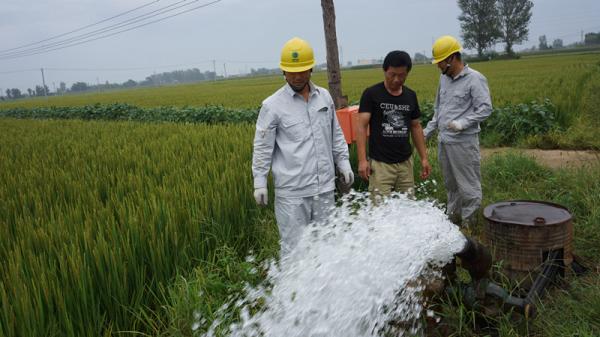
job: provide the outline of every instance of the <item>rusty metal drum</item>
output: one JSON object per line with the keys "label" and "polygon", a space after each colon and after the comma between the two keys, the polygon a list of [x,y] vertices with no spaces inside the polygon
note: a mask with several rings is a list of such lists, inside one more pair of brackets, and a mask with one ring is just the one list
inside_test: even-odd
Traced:
{"label": "rusty metal drum", "polygon": [[541,201],[515,200],[491,204],[485,208],[483,214],[486,221],[484,230],[486,241],[496,261],[502,261],[503,272],[512,280],[520,283],[522,287],[527,288],[536,277],[536,273],[550,251],[560,250],[564,266],[570,266],[573,260],[572,242],[573,234],[573,226],[572,217],[568,209],[560,205]]}

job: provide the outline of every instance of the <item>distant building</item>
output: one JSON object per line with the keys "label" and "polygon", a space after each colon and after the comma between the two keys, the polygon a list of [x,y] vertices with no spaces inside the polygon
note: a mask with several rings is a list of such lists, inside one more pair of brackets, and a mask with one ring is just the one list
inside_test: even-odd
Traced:
{"label": "distant building", "polygon": [[382,62],[382,60],[374,59],[360,59],[357,61],[357,65],[372,65],[381,64]]}
{"label": "distant building", "polygon": [[320,63],[322,64],[318,64],[315,66],[315,70],[326,70],[327,68],[327,63]]}

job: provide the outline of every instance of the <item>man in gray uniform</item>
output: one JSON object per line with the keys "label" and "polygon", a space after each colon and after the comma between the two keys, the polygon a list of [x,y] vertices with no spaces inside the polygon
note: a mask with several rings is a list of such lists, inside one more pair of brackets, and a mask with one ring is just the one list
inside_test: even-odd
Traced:
{"label": "man in gray uniform", "polygon": [[256,125],[252,168],[254,180],[254,195],[257,205],[267,206],[267,176],[271,168],[275,187],[275,214],[279,229],[282,255],[292,251],[303,231],[309,223],[322,221],[329,215],[334,206],[335,166],[339,169],[344,187],[351,187],[354,177],[349,160],[348,148],[337,120],[333,100],[328,91],[313,84],[310,80],[312,69],[315,63],[312,47],[305,41],[294,37],[286,43],[282,49],[280,67],[283,71],[287,84],[263,101]]}
{"label": "man in gray uniform", "polygon": [[425,138],[429,139],[435,130],[439,130],[438,141],[438,158],[444,179],[448,199],[447,212],[453,221],[467,227],[475,223],[477,219],[477,211],[481,205],[482,196],[480,166],[479,137],[480,128],[479,124],[489,117],[492,111],[491,99],[486,79],[483,75],[462,62],[460,51],[461,47],[458,41],[452,36],[441,36],[433,45],[433,61],[442,72],[440,79],[435,101],[433,118],[428,124],[424,131]]}

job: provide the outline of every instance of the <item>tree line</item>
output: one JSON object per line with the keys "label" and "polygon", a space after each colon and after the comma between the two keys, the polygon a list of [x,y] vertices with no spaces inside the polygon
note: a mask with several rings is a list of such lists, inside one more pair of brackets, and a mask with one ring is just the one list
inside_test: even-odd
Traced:
{"label": "tree line", "polygon": [[[513,47],[527,40],[529,31],[528,27],[531,19],[533,4],[530,0],[458,0],[458,5],[462,12],[458,17],[461,27],[461,36],[464,42],[464,47],[468,49],[475,49],[479,58],[483,57],[486,50],[490,49],[497,43],[504,43],[505,52],[509,57],[515,55]],[[558,49],[563,47],[563,40],[558,38],[550,42],[544,34],[539,38],[538,50]],[[600,45],[600,33],[587,33],[583,42],[583,46]],[[573,46],[582,46],[581,42]]]}
{"label": "tree line", "polygon": [[[28,97],[60,95],[71,92],[74,93],[90,91],[101,91],[115,89],[168,85],[184,83],[192,83],[206,81],[212,81],[224,78],[212,71],[200,71],[197,67],[192,69],[172,71],[149,75],[142,81],[135,81],[130,79],[122,83],[109,83],[107,80],[105,83],[91,84],[80,81],[74,83],[68,88],[65,82],[60,82],[59,86],[54,92],[50,92],[47,86],[41,86],[37,85],[34,89],[28,89],[24,92],[17,88],[8,88],[4,93],[0,93],[0,100],[9,99],[16,99]],[[256,76],[276,74],[281,72],[278,68],[274,69],[262,68],[255,69],[251,67],[250,72],[247,76]]]}
{"label": "tree line", "polygon": [[50,92],[48,85],[44,86],[36,85],[35,89],[30,88],[23,92],[17,88],[11,88],[4,90],[5,98],[12,99],[27,97],[58,95],[70,92],[77,93],[75,92],[95,91],[125,88],[165,85],[183,83],[188,83],[214,80],[219,78],[215,72],[209,71],[202,72],[196,68],[191,69],[179,70],[149,75],[142,81],[135,81],[130,79],[122,83],[109,83],[107,80],[105,83],[91,84],[80,81],[74,83],[68,88],[65,82],[60,82],[59,86],[54,92]]}
{"label": "tree line", "polygon": [[465,48],[476,49],[479,57],[483,56],[485,50],[500,42],[505,43],[505,51],[509,56],[514,54],[513,46],[521,43],[527,39],[529,31],[528,27],[532,14],[533,3],[528,0],[457,0],[462,13],[458,18],[461,24],[462,37]]}

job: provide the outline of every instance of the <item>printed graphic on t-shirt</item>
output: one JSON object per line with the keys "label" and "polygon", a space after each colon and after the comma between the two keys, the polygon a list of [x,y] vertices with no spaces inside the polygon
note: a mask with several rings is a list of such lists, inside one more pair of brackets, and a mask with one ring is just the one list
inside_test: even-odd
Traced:
{"label": "printed graphic on t-shirt", "polygon": [[410,105],[400,105],[389,103],[384,103],[380,103],[380,108],[383,114],[382,129],[382,137],[408,137],[408,126],[404,117],[404,113],[410,110]]}

